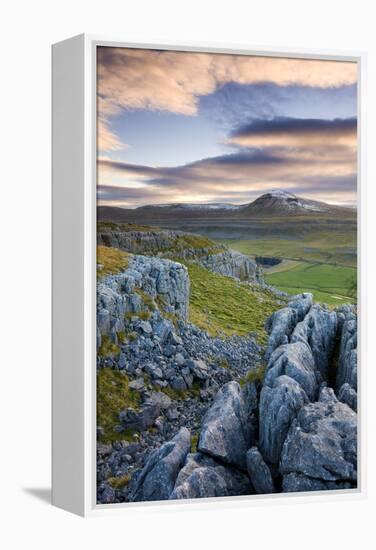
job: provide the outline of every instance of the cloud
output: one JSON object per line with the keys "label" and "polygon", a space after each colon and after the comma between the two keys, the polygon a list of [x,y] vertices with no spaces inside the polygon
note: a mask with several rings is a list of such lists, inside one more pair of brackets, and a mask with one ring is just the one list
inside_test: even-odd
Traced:
{"label": "cloud", "polygon": [[300,148],[313,147],[341,146],[348,147],[355,147],[357,138],[357,118],[327,120],[319,119],[304,119],[281,117],[277,117],[271,120],[257,120],[242,126],[231,133],[231,134],[228,142],[246,147],[296,147]]}
{"label": "cloud", "polygon": [[281,188],[307,197],[318,196],[331,202],[354,201],[356,190],[356,120],[278,119],[262,121],[237,128],[229,137],[236,145],[235,150],[226,154],[207,158],[179,166],[145,166],[102,157],[98,161],[98,182],[101,187],[99,201],[124,200],[128,206],[157,202],[216,201],[221,200],[237,202],[251,199],[273,188]]}
{"label": "cloud", "polygon": [[[228,83],[253,84],[271,82],[279,86],[297,85],[322,88],[343,86],[355,83],[357,78],[357,63],[304,59],[295,59],[222,54],[198,53],[103,47],[99,47],[97,71],[98,85],[98,116],[103,123],[124,109],[149,109],[191,116],[198,114],[199,98],[211,94]],[[102,151],[108,150],[105,145],[113,146],[113,141],[105,139],[99,134]]]}
{"label": "cloud", "polygon": [[109,129],[109,125],[106,119],[102,117],[97,120],[98,150],[109,151],[114,151],[126,148],[126,145],[122,143],[120,139],[117,134]]}

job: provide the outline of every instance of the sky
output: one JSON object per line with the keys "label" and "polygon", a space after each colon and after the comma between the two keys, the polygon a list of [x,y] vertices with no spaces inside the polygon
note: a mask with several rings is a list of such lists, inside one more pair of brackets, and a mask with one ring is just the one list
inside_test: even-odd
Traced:
{"label": "sky", "polygon": [[305,198],[350,206],[356,204],[357,158],[357,63],[333,61],[103,47],[98,47],[97,58],[97,127],[98,135],[97,168],[98,204],[131,208],[149,204],[162,204],[179,202],[244,204],[273,189],[281,189]]}

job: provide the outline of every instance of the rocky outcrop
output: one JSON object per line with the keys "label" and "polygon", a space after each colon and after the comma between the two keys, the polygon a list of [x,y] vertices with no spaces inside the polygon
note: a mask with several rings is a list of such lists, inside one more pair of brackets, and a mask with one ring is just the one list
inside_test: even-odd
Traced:
{"label": "rocky outcrop", "polygon": [[357,479],[357,418],[355,413],[346,405],[338,401],[331,389],[323,388],[318,402],[308,404],[301,409],[292,423],[283,446],[280,467],[280,472],[285,475],[291,473],[302,474],[308,477],[324,481],[348,481],[354,483]]}
{"label": "rocky outcrop", "polygon": [[250,281],[258,283],[262,281],[262,271],[252,259],[245,255],[233,250],[227,250],[221,253],[204,255],[194,260],[198,263],[209,270],[222,275],[229,276],[242,281]]}
{"label": "rocky outcrop", "polygon": [[246,453],[252,442],[253,430],[247,411],[248,411],[241,388],[237,382],[233,381],[222,387],[217,394],[213,404],[206,414],[203,420],[198,445],[198,450],[216,458],[225,463],[236,466],[241,469],[246,470]]}
{"label": "rocky outcrop", "polygon": [[[120,274],[103,278],[98,285],[98,330],[102,353],[98,353],[98,370],[111,368],[127,380],[124,391],[132,392],[132,400],[116,412],[114,430],[122,441],[98,445],[97,459],[98,503],[235,496],[258,493],[313,491],[354,488],[357,482],[357,417],[356,310],[348,305],[335,311],[313,304],[311,294],[297,295],[282,309],[271,316],[266,324],[269,335],[265,357],[265,372],[260,356],[261,349],[251,336],[215,338],[187,321],[189,286],[187,271],[181,264],[155,256],[151,258],[136,255],[129,258],[129,266]],[[107,340],[116,346],[105,353]],[[97,426],[99,438],[105,432]],[[326,384],[335,384],[335,392]]]}
{"label": "rocky outcrop", "polygon": [[246,475],[237,469],[219,462],[211,457],[201,453],[197,453],[188,455],[186,462],[179,474],[176,481],[175,487],[169,499],[205,498],[229,496],[236,496],[253,493],[252,487]]}
{"label": "rocky outcrop", "polygon": [[217,244],[204,237],[180,231],[149,229],[137,230],[123,224],[102,224],[97,233],[97,244],[113,247],[135,254],[170,257],[197,263],[209,270],[222,275],[229,276],[244,281],[248,281],[257,283],[262,281],[262,270],[254,260],[243,254],[229,249],[223,245]]}
{"label": "rocky outcrop", "polygon": [[309,347],[302,342],[296,342],[279,346],[272,354],[270,358],[266,375],[264,381],[264,385],[272,387],[275,380],[280,376],[285,375],[296,381],[303,389],[310,400],[313,401],[317,397],[319,386],[319,378],[316,369],[312,353]]}
{"label": "rocky outcrop", "polygon": [[[158,298],[165,306],[167,310],[183,319],[187,319],[189,304],[189,280],[187,269],[181,264],[169,260],[151,257],[139,256],[132,256],[129,262],[128,268],[118,274],[109,276],[97,282],[97,316],[98,346],[100,346],[102,336],[109,336],[112,341],[117,343],[117,334],[125,330],[125,320],[126,315],[136,314],[147,309],[145,302],[149,296],[149,301]],[[149,329],[148,325],[139,325],[145,332]]]}
{"label": "rocky outcrop", "polygon": [[131,494],[130,500],[135,501],[146,501],[163,500],[168,499],[173,490],[178,473],[183,465],[190,448],[190,432],[185,428],[181,428],[177,435],[170,441],[165,443],[157,450],[151,453],[143,469],[137,478],[135,478],[134,487]]}
{"label": "rocky outcrop", "polygon": [[[345,306],[336,311],[331,311],[323,306],[310,304],[310,299],[296,297],[287,307],[274,314],[267,322],[269,337],[266,356],[268,362],[259,404],[259,449],[264,460],[274,468],[282,478],[282,490],[288,492],[347,488],[356,486],[357,434],[357,421],[355,412],[357,407],[356,384],[356,315],[353,307]],[[340,342],[336,385],[337,397],[333,389],[322,385],[323,381],[332,381],[336,360],[333,353],[339,337]]]}
{"label": "rocky outcrop", "polygon": [[340,346],[336,383],[337,391],[340,391],[343,385],[348,384],[356,393],[357,389],[357,320],[353,308],[349,307],[340,309],[339,315],[341,318],[342,329],[341,333]]}
{"label": "rocky outcrop", "polygon": [[309,311],[302,321],[297,324],[291,336],[291,342],[302,342],[309,346],[314,359],[316,368],[319,372],[323,380],[327,380],[329,363],[332,357],[334,348],[337,330],[337,316],[336,312],[330,310],[325,307],[315,304]]}

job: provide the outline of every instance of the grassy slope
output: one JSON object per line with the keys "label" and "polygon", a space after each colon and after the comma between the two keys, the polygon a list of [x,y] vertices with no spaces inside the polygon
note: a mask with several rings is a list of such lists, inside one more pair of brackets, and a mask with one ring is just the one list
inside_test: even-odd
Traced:
{"label": "grassy slope", "polygon": [[199,327],[205,329],[212,335],[229,335],[234,334],[245,335],[251,332],[256,332],[261,342],[265,341],[266,335],[264,329],[265,320],[270,314],[281,306],[270,292],[238,282],[231,278],[213,273],[196,264],[187,263],[191,284],[190,309],[190,320]]}
{"label": "grassy slope", "polygon": [[118,416],[120,411],[129,407],[138,408],[140,401],[140,396],[139,392],[129,389],[129,381],[127,375],[120,371],[106,368],[100,370],[97,376],[97,425],[103,429],[103,434],[100,441],[107,443],[121,439],[132,439],[132,433],[120,433],[116,431],[115,426],[120,423]]}
{"label": "grassy slope", "polygon": [[102,278],[106,276],[111,274],[115,274],[123,270],[128,266],[128,262],[129,256],[127,253],[116,248],[112,248],[103,246],[97,246],[97,266],[100,265],[101,269],[97,269],[97,274],[98,278]]}
{"label": "grassy slope", "polygon": [[332,305],[344,303],[353,301],[349,291],[350,284],[356,275],[356,269],[348,267],[336,266],[325,264],[314,264],[303,262],[296,264],[287,265],[285,270],[272,273],[266,275],[266,282],[291,294],[306,291],[310,291],[314,293],[315,300],[325,302]]}

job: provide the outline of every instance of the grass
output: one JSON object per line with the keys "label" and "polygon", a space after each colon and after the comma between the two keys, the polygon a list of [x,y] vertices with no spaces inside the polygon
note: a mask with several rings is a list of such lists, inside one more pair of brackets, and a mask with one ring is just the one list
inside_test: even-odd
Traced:
{"label": "grass", "polygon": [[107,368],[100,370],[97,376],[97,425],[103,429],[103,434],[100,439],[103,443],[109,443],[114,441],[127,439],[133,441],[133,432],[117,432],[115,428],[119,423],[118,416],[121,410],[130,407],[137,409],[140,404],[140,394],[136,391],[129,388],[129,380],[126,374],[120,371]]}
{"label": "grass", "polygon": [[190,452],[192,453],[196,453],[197,451],[197,447],[199,439],[199,434],[192,434],[191,437],[191,447]]}
{"label": "grass", "polygon": [[224,248],[222,245],[214,242],[210,239],[204,236],[200,235],[193,235],[187,234],[176,237],[172,245],[168,250],[169,254],[178,254],[185,251],[189,249],[196,251],[200,255],[199,253],[205,251],[205,253],[212,254],[223,252]]}
{"label": "grass", "polygon": [[213,273],[196,264],[186,262],[191,283],[190,306],[190,321],[214,336],[227,336],[235,334],[246,335],[252,332],[256,332],[261,342],[265,342],[266,336],[264,329],[265,319],[274,311],[282,307],[273,294],[256,286],[251,287],[246,283],[241,283],[229,277]]}
{"label": "grass", "polygon": [[97,269],[97,275],[99,279],[107,276],[113,274],[120,272],[128,267],[129,258],[129,254],[116,248],[108,247],[99,245],[97,248],[97,265],[103,266],[99,269]]}
{"label": "grass", "polygon": [[262,381],[264,377],[266,369],[266,365],[261,365],[254,369],[250,369],[245,376],[245,377],[239,380],[239,384],[243,387],[247,384],[249,383],[253,383],[257,381]]}
{"label": "grass", "polygon": [[129,232],[133,231],[140,232],[144,231],[147,232],[158,232],[162,231],[162,229],[155,227],[138,224],[128,223],[103,222],[102,222],[98,222],[97,227],[97,232],[114,231],[118,231]]}
{"label": "grass", "polygon": [[354,302],[354,298],[351,294],[350,286],[356,275],[356,268],[337,266],[325,264],[318,264],[303,262],[299,262],[286,265],[284,270],[280,270],[266,275],[266,282],[290,294],[300,293],[304,291],[313,293],[315,301],[322,302],[332,305]]}
{"label": "grass", "polygon": [[107,479],[109,483],[113,489],[121,489],[128,485],[129,481],[130,481],[131,477],[128,473],[124,475],[119,477],[111,477]]}
{"label": "grass", "polygon": [[[98,350],[98,355],[101,357],[113,357],[118,354],[120,353],[120,349],[118,345],[112,342],[108,336],[107,335],[103,335],[101,339],[101,345]],[[121,339],[123,333],[119,333]],[[124,336],[125,338],[125,333]]]}
{"label": "grass", "polygon": [[357,235],[355,225],[332,226],[327,224],[323,227],[312,227],[297,223],[292,225],[285,232],[282,226],[279,234],[272,234],[266,229],[264,233],[260,233],[257,238],[245,239],[226,239],[221,242],[238,251],[249,255],[262,255],[301,261],[318,261],[323,263],[334,264],[350,267],[356,267],[357,259]]}

